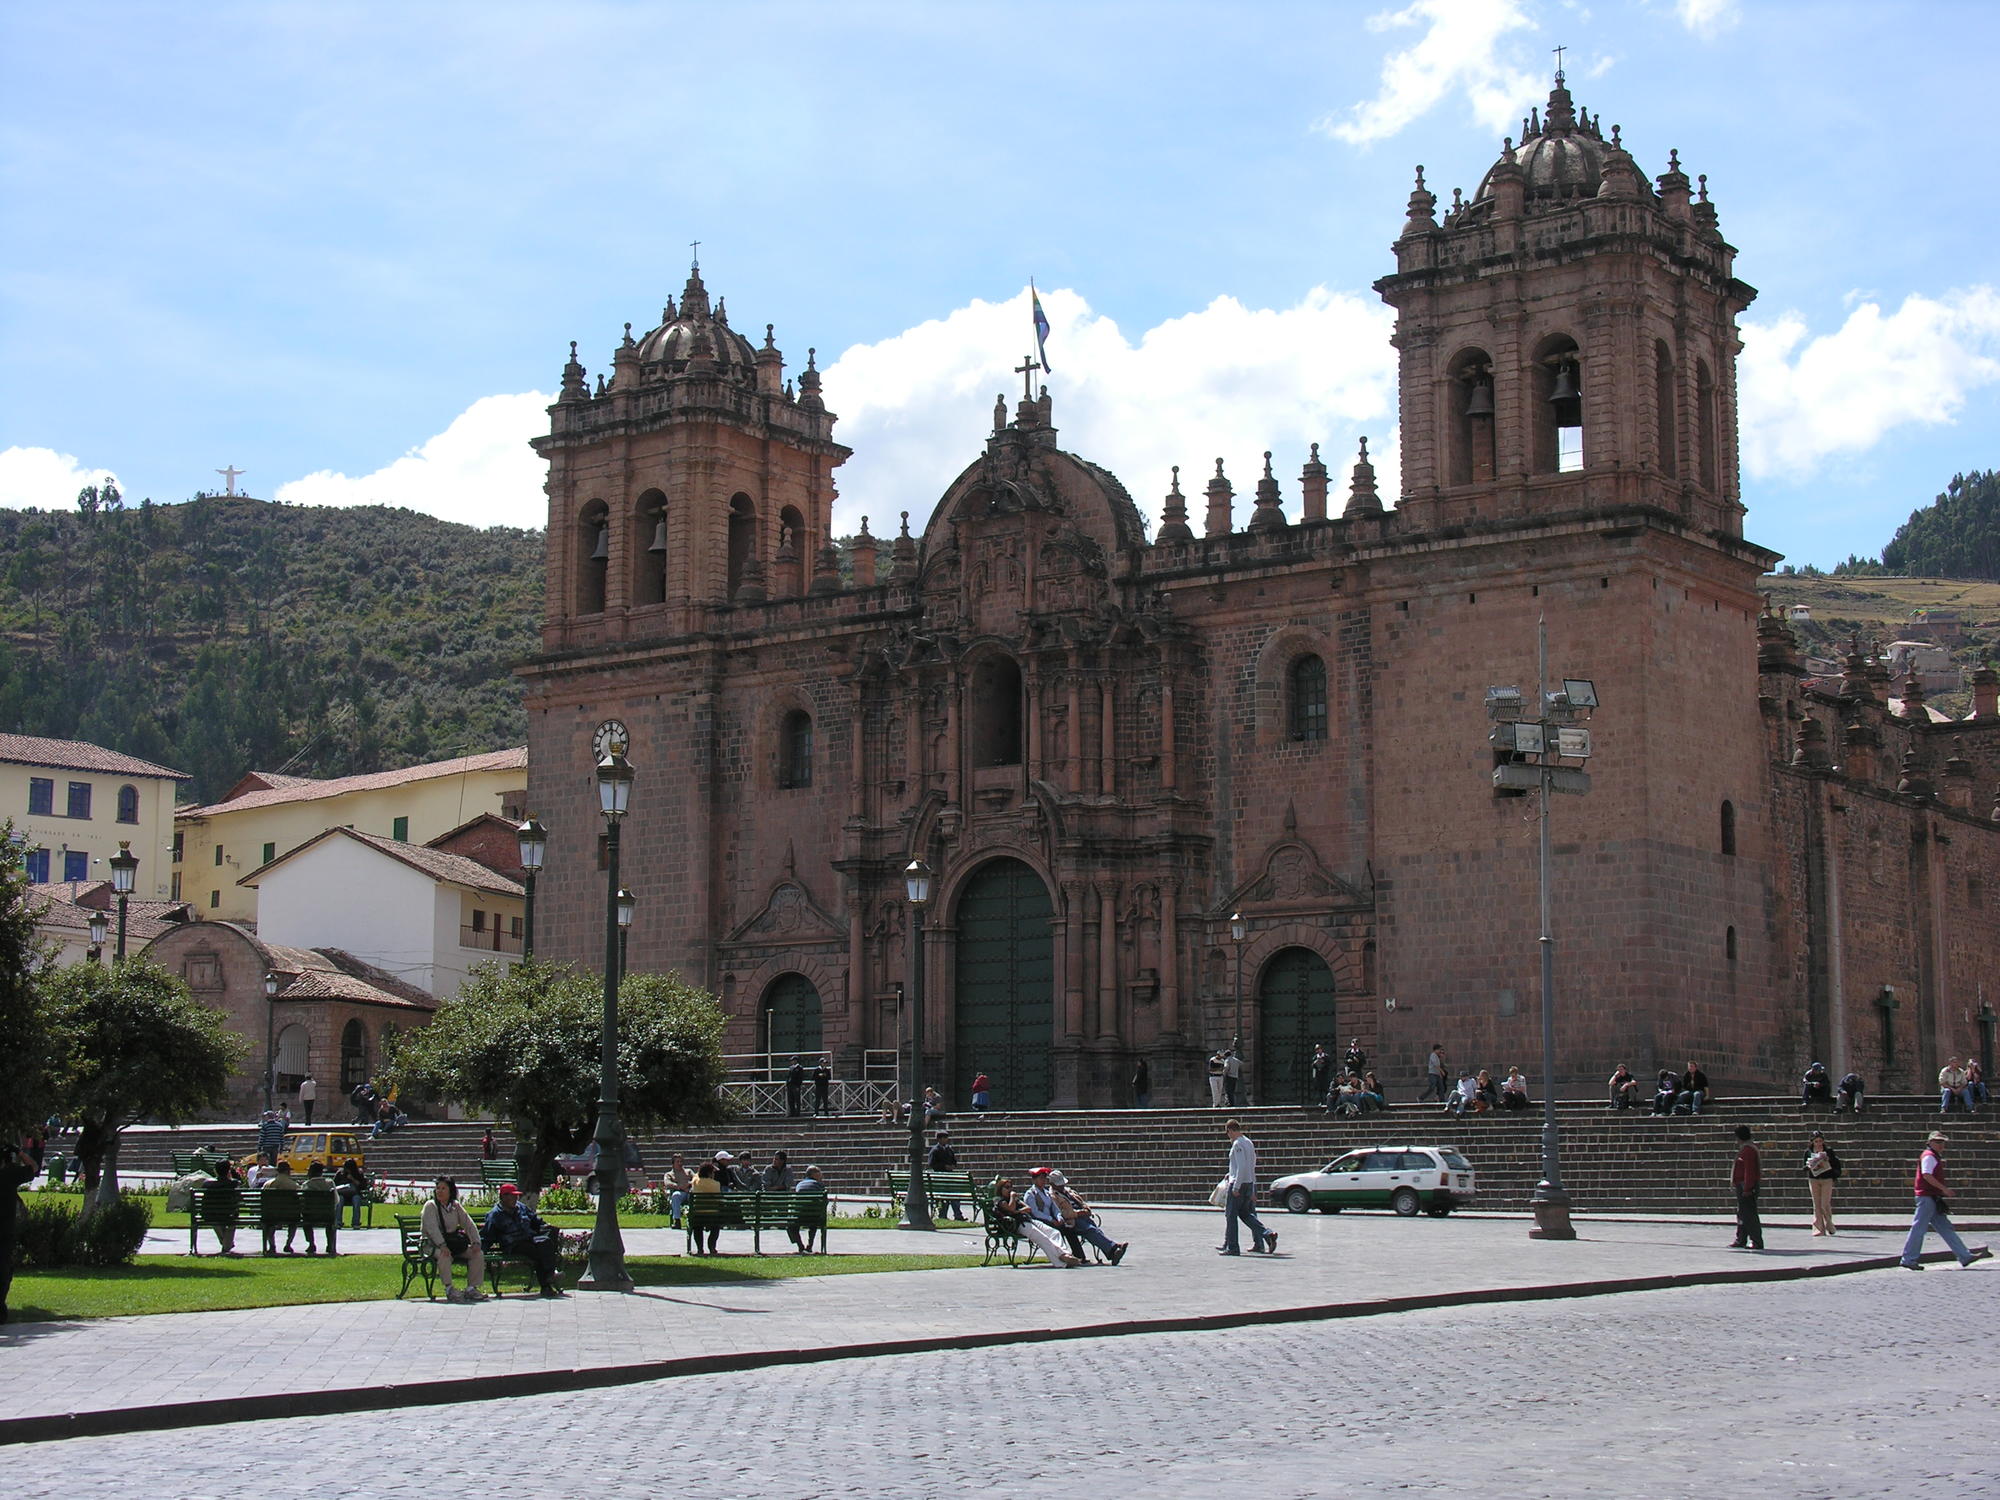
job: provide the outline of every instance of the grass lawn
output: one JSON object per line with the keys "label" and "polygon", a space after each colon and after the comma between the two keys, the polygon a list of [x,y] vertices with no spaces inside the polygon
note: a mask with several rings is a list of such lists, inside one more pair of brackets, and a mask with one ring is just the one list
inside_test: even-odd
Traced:
{"label": "grass lawn", "polygon": [[[22,1322],[389,1299],[402,1281],[399,1256],[343,1255],[337,1258],[223,1259],[147,1256],[131,1267],[18,1272],[10,1296],[9,1321]],[[890,1255],[797,1256],[790,1253],[759,1258],[748,1255],[719,1258],[635,1257],[627,1261],[634,1281],[642,1287],[673,1287],[819,1276],[979,1266],[978,1256]]]}
{"label": "grass lawn", "polygon": [[[164,1195],[141,1195],[150,1208],[154,1229],[178,1229],[185,1234],[187,1217],[185,1213],[168,1214]],[[874,1217],[837,1215],[830,1220],[830,1227],[848,1230],[895,1228],[896,1217],[879,1215]],[[413,1216],[421,1212],[421,1204],[374,1204],[373,1228],[395,1229],[397,1214]],[[567,1229],[588,1229],[594,1226],[594,1213],[549,1213],[544,1216],[551,1225]],[[625,1214],[619,1220],[625,1228],[670,1228],[668,1217],[662,1214]],[[484,1208],[473,1206],[474,1218],[483,1216]],[[37,1201],[36,1195],[30,1194],[27,1201]]]}

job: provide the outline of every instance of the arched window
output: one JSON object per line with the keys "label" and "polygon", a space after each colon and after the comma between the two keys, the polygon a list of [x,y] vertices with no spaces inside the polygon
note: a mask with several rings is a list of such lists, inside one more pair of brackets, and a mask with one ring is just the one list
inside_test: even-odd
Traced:
{"label": "arched window", "polygon": [[1535,387],[1530,418],[1534,436],[1532,455],[1534,473],[1544,474],[1575,472],[1584,467],[1583,397],[1584,371],[1575,340],[1560,335],[1546,341],[1538,352],[1533,369]]}
{"label": "arched window", "polygon": [[1732,925],[1726,928],[1725,946],[1726,958],[1729,962],[1735,962],[1738,957],[1738,944],[1736,928]]}
{"label": "arched window", "polygon": [[1454,359],[1449,389],[1451,441],[1449,483],[1462,484],[1491,480],[1495,470],[1495,408],[1491,361],[1483,350],[1468,350]]}
{"label": "arched window", "polygon": [[641,494],[635,507],[632,533],[633,583],[631,602],[636,606],[659,604],[666,600],[667,539],[665,495],[656,488]]}
{"label": "arched window", "polygon": [[1328,719],[1326,670],[1323,660],[1317,654],[1299,657],[1290,667],[1288,677],[1288,737],[1295,741],[1321,741],[1327,739]]}
{"label": "arched window", "polygon": [[1656,348],[1655,392],[1657,419],[1658,466],[1662,475],[1671,478],[1678,475],[1678,395],[1673,356],[1665,341],[1657,341]]}
{"label": "arched window", "polygon": [[309,1036],[305,1027],[296,1023],[286,1024],[277,1034],[275,1049],[275,1087],[281,1092],[292,1092],[309,1072]]}
{"label": "arched window", "polygon": [[974,764],[980,766],[1018,765],[1022,759],[1023,683],[1019,666],[1011,657],[995,654],[980,662],[973,672],[971,688],[971,719]]}
{"label": "arched window", "polygon": [[116,822],[134,824],[139,823],[139,793],[136,787],[127,784],[118,790],[116,802],[117,807]]}
{"label": "arched window", "polygon": [[795,709],[784,716],[780,731],[778,784],[784,788],[811,787],[813,772],[814,730],[812,717],[807,711]]}
{"label": "arched window", "polygon": [[807,568],[805,526],[803,515],[796,507],[786,506],[780,512],[778,566],[774,582],[780,596],[796,596],[804,593]]}
{"label": "arched window", "polygon": [[1699,479],[1702,486],[1712,491],[1717,488],[1718,459],[1717,450],[1717,396],[1712,376],[1706,362],[1698,362],[1696,374],[1696,414]]}
{"label": "arched window", "polygon": [[340,1078],[343,1091],[349,1091],[367,1079],[369,1070],[365,1032],[361,1022],[357,1019],[347,1022],[342,1029],[340,1047]]}
{"label": "arched window", "polygon": [[733,597],[755,552],[757,516],[754,503],[747,494],[739,493],[732,498],[728,526],[727,595]]}
{"label": "arched window", "polygon": [[580,615],[600,613],[606,608],[609,555],[609,527],[608,506],[598,499],[586,506],[579,517],[576,539],[576,597],[575,612]]}
{"label": "arched window", "polygon": [[1735,810],[1731,801],[1725,799],[1720,805],[1720,850],[1724,856],[1733,856],[1737,853],[1736,822]]}

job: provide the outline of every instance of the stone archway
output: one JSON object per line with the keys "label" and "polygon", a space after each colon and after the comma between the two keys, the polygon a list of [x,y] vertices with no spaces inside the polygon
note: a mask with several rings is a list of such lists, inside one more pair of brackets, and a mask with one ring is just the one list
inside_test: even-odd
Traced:
{"label": "stone archway", "polygon": [[821,998],[811,980],[798,972],[788,972],[775,979],[765,990],[761,1003],[763,1024],[761,1031],[774,1068],[781,1070],[788,1068],[792,1056],[798,1056],[809,1065],[823,1049],[822,1012]]}
{"label": "stone archway", "polygon": [[965,881],[956,910],[953,1002],[952,1071],[946,1097],[955,1106],[968,1099],[971,1078],[982,1070],[991,1079],[993,1104],[998,1109],[1044,1109],[1053,1098],[1054,992],[1053,906],[1046,886],[1033,870],[1017,859],[996,859],[977,870]]}
{"label": "stone archway", "polygon": [[1258,981],[1257,1051],[1251,1062],[1253,1096],[1258,1105],[1312,1104],[1310,1080],[1312,1052],[1317,1042],[1339,1057],[1334,975],[1324,958],[1306,947],[1283,948],[1264,966]]}

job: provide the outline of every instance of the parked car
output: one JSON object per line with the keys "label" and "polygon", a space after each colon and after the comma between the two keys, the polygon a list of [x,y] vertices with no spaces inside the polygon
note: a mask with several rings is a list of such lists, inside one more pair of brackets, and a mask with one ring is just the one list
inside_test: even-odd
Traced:
{"label": "parked car", "polygon": [[[321,1161],[329,1174],[350,1158],[365,1166],[365,1143],[368,1137],[349,1128],[309,1128],[293,1130],[287,1134],[279,1160],[289,1163],[296,1176],[304,1178],[312,1161]],[[253,1152],[239,1159],[237,1166],[246,1173],[261,1162],[261,1156]]]}
{"label": "parked car", "polygon": [[1453,1146],[1375,1145],[1350,1151],[1316,1171],[1281,1177],[1271,1184],[1271,1198],[1295,1214],[1316,1208],[1325,1214],[1345,1208],[1387,1207],[1405,1218],[1424,1211],[1437,1218],[1474,1201],[1475,1175],[1469,1161]]}

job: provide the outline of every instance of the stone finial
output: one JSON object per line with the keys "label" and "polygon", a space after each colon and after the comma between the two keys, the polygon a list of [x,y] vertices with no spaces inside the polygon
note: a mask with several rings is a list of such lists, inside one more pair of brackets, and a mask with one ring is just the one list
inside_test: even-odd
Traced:
{"label": "stone finial", "polygon": [[917,570],[918,547],[909,530],[909,511],[902,511],[900,531],[892,546],[891,578],[899,581],[913,578]]}
{"label": "stone finial", "polygon": [[1697,200],[1691,206],[1690,213],[1695,223],[1706,231],[1714,231],[1718,224],[1718,214],[1715,206],[1708,198],[1706,173],[1698,177],[1699,188]]}
{"label": "stone finial", "polygon": [[1934,793],[1934,788],[1923,768],[1922,757],[1913,747],[1902,756],[1896,789],[1898,793],[1922,799],[1929,799]]}
{"label": "stone finial", "polygon": [[1287,525],[1282,509],[1279,486],[1272,471],[1272,453],[1267,449],[1264,453],[1264,471],[1256,487],[1253,512],[1246,527],[1249,531],[1258,532],[1282,529]]}
{"label": "stone finial", "polygon": [[1988,661],[1971,673],[1972,709],[1969,717],[1976,720],[1991,720],[2000,717],[2000,675]]}
{"label": "stone finial", "polygon": [[1169,492],[1164,498],[1162,508],[1162,523],[1155,540],[1161,544],[1175,544],[1193,541],[1193,534],[1187,522],[1186,502],[1179,485],[1180,466],[1176,465],[1172,469],[1172,479]]}
{"label": "stone finial", "polygon": [[1423,165],[1416,168],[1415,186],[1409,198],[1404,236],[1421,233],[1438,228],[1435,217],[1436,197],[1426,188]]}
{"label": "stone finial", "polygon": [[589,394],[585,372],[577,356],[578,346],[577,341],[570,341],[568,361],[563,368],[559,401],[585,401]]}
{"label": "stone finial", "polygon": [[1943,785],[1942,796],[1947,805],[1968,813],[1972,811],[1974,784],[1974,768],[1971,762],[1961,755],[1954,754],[1944,763],[1942,781]]}
{"label": "stone finial", "polygon": [[1808,716],[1800,726],[1797,745],[1792,761],[1793,765],[1804,768],[1826,769],[1830,764],[1824,725],[1817,717]]}
{"label": "stone finial", "polygon": [[1358,456],[1352,471],[1350,496],[1343,514],[1348,518],[1382,514],[1383,508],[1377,488],[1375,470],[1368,456],[1366,435],[1359,439]]}
{"label": "stone finial", "polygon": [[635,342],[632,336],[632,323],[628,321],[623,324],[623,336],[620,348],[628,348],[633,347]]}
{"label": "stone finial", "polygon": [[1925,695],[1921,680],[1913,662],[1900,687],[1901,705],[1900,717],[1908,721],[1923,723],[1929,722],[1929,716],[1925,704]]}
{"label": "stone finial", "polygon": [[810,410],[821,410],[825,407],[821,395],[821,377],[816,367],[816,348],[809,348],[807,365],[798,380],[798,403],[802,408]]}
{"label": "stone finial", "polygon": [[841,592],[842,588],[837,551],[830,536],[819,549],[816,555],[814,572],[809,591],[814,596]]}
{"label": "stone finial", "polygon": [[852,561],[854,583],[857,588],[874,587],[877,581],[878,551],[876,540],[869,531],[868,518],[863,515],[855,544]]}
{"label": "stone finial", "polygon": [[1205,534],[1210,537],[1226,535],[1233,529],[1232,513],[1233,489],[1224,473],[1223,458],[1216,459],[1216,471],[1206,487],[1207,507]]}
{"label": "stone finial", "polygon": [[1656,179],[1661,207],[1675,217],[1690,218],[1691,186],[1687,175],[1682,171],[1677,148],[1670,151],[1669,169]]}
{"label": "stone finial", "polygon": [[765,569],[757,550],[753,547],[745,560],[732,602],[745,605],[765,602],[768,597],[767,581]]}
{"label": "stone finial", "polygon": [[1301,473],[1302,522],[1324,521],[1326,517],[1328,486],[1328,470],[1320,458],[1319,444],[1311,443],[1310,456]]}

